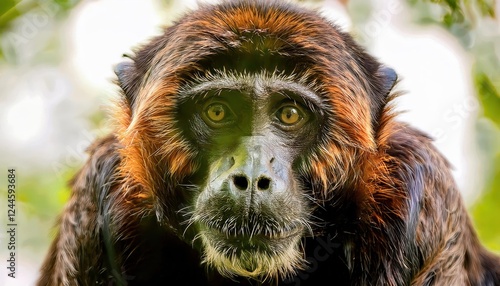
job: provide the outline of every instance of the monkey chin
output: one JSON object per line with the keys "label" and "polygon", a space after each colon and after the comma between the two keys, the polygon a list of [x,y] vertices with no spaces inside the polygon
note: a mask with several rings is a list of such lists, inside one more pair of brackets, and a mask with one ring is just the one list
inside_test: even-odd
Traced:
{"label": "monkey chin", "polygon": [[235,237],[231,237],[224,234],[205,231],[200,234],[204,247],[204,257],[203,261],[207,266],[215,268],[222,275],[231,279],[237,276],[253,279],[262,282],[270,280],[285,279],[292,277],[298,270],[302,270],[307,265],[300,247],[301,234],[294,234],[283,237],[255,237],[251,238]]}

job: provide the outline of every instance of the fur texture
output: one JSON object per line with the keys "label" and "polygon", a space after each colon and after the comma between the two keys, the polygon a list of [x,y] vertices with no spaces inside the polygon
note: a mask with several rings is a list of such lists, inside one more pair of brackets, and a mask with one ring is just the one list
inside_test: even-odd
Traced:
{"label": "fur texture", "polygon": [[[446,161],[433,146],[428,136],[396,120],[390,104],[393,80],[378,62],[354,42],[352,38],[318,15],[278,1],[231,1],[215,6],[205,6],[186,15],[162,34],[137,50],[131,61],[120,65],[117,71],[123,96],[116,110],[117,129],[113,134],[95,143],[90,149],[90,158],[71,183],[73,192],[59,222],[59,232],[43,266],[39,285],[246,285],[251,284],[318,285],[330,280],[336,285],[475,285],[487,286],[500,285],[500,261],[480,245]],[[295,80],[321,97],[319,112],[323,114],[313,146],[301,155],[295,174],[312,203],[308,235],[304,236],[294,251],[301,251],[302,260],[292,264],[282,261],[269,261],[268,257],[249,257],[248,262],[265,267],[264,272],[283,272],[287,275],[270,275],[256,281],[247,266],[225,261],[209,242],[198,243],[196,230],[187,226],[183,211],[194,203],[189,183],[203,169],[202,150],[198,150],[187,134],[178,109],[185,88],[220,73],[235,77],[267,72],[270,78]],[[240,271],[228,278],[223,275],[227,265]]]}

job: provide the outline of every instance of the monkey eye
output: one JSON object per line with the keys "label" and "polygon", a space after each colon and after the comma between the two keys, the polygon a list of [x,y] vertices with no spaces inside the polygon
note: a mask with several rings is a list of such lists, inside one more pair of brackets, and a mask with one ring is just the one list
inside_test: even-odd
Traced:
{"label": "monkey eye", "polygon": [[210,104],[206,110],[207,117],[211,120],[215,122],[219,122],[223,120],[225,116],[226,112],[224,105],[220,104],[216,103],[218,104]]}
{"label": "monkey eye", "polygon": [[294,127],[298,126],[302,122],[305,117],[304,113],[298,106],[294,105],[287,104],[279,108],[276,113],[276,116],[280,123],[286,128]]}
{"label": "monkey eye", "polygon": [[279,114],[279,118],[281,122],[288,125],[292,125],[296,123],[301,120],[302,117],[299,110],[296,108],[292,106],[285,106],[280,109]]}
{"label": "monkey eye", "polygon": [[213,102],[206,105],[203,111],[203,118],[207,124],[213,127],[220,127],[224,126],[233,122],[234,116],[231,110],[225,103],[219,102]]}

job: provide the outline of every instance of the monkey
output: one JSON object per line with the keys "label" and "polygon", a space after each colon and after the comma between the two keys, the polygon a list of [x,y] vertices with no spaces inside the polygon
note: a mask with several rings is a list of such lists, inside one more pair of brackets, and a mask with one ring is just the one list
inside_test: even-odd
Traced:
{"label": "monkey", "polygon": [[115,125],[112,133],[89,146],[89,159],[70,182],[72,193],[58,222],[58,232],[42,266],[38,285],[400,285],[464,285],[487,286],[500,285],[500,260],[480,244],[450,170],[450,164],[435,148],[429,136],[398,120],[392,101],[399,93],[393,89],[398,80],[397,73],[370,55],[349,35],[317,13],[280,1],[234,0],[212,5],[206,4],[190,12],[134,52],[131,57],[114,68],[121,94],[113,114]]}

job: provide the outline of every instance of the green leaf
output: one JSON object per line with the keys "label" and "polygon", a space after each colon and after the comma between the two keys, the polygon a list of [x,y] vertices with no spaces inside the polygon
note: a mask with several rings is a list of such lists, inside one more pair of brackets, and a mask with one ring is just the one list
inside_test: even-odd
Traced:
{"label": "green leaf", "polygon": [[474,75],[474,82],[476,89],[478,92],[478,98],[482,105],[484,109],[484,115],[493,121],[496,125],[500,127],[500,96],[496,88],[489,77],[489,76],[481,72],[479,72]]}

